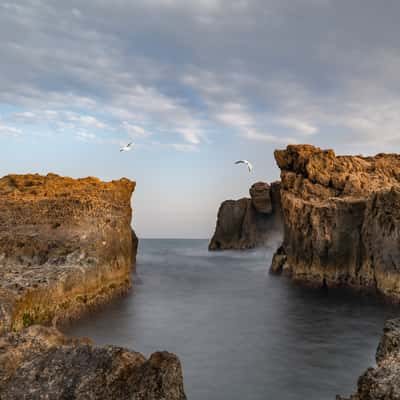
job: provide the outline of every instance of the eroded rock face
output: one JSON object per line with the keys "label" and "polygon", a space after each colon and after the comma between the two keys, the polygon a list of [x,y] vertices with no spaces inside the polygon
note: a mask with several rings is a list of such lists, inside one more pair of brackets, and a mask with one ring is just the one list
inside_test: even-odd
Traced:
{"label": "eroded rock face", "polygon": [[280,203],[280,182],[275,182],[270,185],[264,182],[256,182],[250,189],[250,194],[251,198],[243,198],[239,200],[227,200],[221,204],[218,214],[216,229],[209,245],[209,250],[240,249],[248,249],[262,246],[273,240],[280,236],[282,225]]}
{"label": "eroded rock face", "polygon": [[129,400],[185,400],[182,376],[181,364],[175,355],[165,352],[153,353],[148,360],[141,354],[123,348],[112,346],[100,347],[92,345],[89,339],[74,339],[66,337],[54,328],[39,326],[32,326],[18,333],[10,333],[0,338],[0,391],[2,400],[46,399],[53,400]]}
{"label": "eroded rock face", "polygon": [[293,145],[284,150],[275,151],[275,158],[281,170],[281,202],[284,225],[284,237],[283,244],[273,261],[271,271],[276,272],[283,272],[297,280],[315,286],[348,286],[360,289],[377,291],[394,300],[400,300],[400,156],[392,154],[380,154],[374,157],[348,156],[336,156],[332,150],[324,150],[308,145]]}
{"label": "eroded rock face", "polygon": [[358,384],[357,393],[346,399],[340,396],[335,397],[338,400],[400,400],[400,319],[388,320],[384,329],[384,333],[379,344],[376,355],[377,368],[368,368],[366,372],[359,377]]}
{"label": "eroded rock face", "polygon": [[73,317],[127,290],[131,284],[131,271],[135,261],[137,239],[131,228],[132,212],[130,202],[135,183],[125,179],[106,183],[94,178],[72,179],[50,174],[46,176],[34,175],[10,175],[0,179],[0,331],[17,330],[35,323],[48,324]]}
{"label": "eroded rock face", "polygon": [[251,186],[249,192],[251,197],[251,201],[253,206],[257,212],[265,214],[271,214],[273,209],[272,205],[271,194],[271,189],[269,184],[265,182],[257,182]]}

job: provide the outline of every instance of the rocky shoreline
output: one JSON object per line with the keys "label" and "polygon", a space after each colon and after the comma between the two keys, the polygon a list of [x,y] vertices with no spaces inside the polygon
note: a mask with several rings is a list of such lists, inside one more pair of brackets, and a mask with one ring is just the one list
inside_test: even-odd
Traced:
{"label": "rocky shoreline", "polygon": [[[273,207],[281,213],[276,225],[269,226],[259,234],[257,230],[257,218],[247,218],[249,205],[253,199],[223,202],[219,210],[216,231],[210,243],[210,249],[243,249],[266,245],[266,238],[273,237],[276,230],[283,231],[282,243],[275,252],[270,269],[271,273],[282,274],[307,286],[328,288],[347,287],[362,292],[372,292],[391,302],[400,303],[400,154],[379,154],[373,157],[353,156],[336,156],[333,150],[325,150],[309,145],[290,145],[284,150],[277,150],[274,155],[281,172],[281,181],[273,184],[279,188],[279,196],[274,197]],[[400,320],[387,321],[377,353],[377,367],[368,369],[359,379],[357,393],[347,400],[390,400],[400,399]],[[271,196],[263,196],[260,206],[270,210]],[[337,400],[346,400],[338,395]],[[237,222],[230,225],[231,219]]]}
{"label": "rocky shoreline", "polygon": [[387,320],[384,328],[384,332],[379,343],[376,353],[376,360],[377,366],[374,368],[368,368],[365,373],[361,375],[358,381],[356,393],[348,398],[337,396],[335,400],[396,400],[400,399],[400,319]]}
{"label": "rocky shoreline", "polygon": [[66,337],[55,328],[34,325],[20,332],[8,333],[0,339],[0,396],[2,400],[12,400],[53,399],[61,400],[74,399],[129,400],[133,399],[148,400],[185,400],[181,365],[178,358],[171,353],[159,352],[152,354],[148,360],[142,354],[114,346],[94,346],[89,339],[76,339]]}
{"label": "rocky shoreline", "polygon": [[376,293],[395,303],[400,301],[400,154],[379,154],[373,157],[351,156],[336,156],[333,150],[323,150],[310,145],[289,145],[286,149],[275,151],[275,158],[281,171],[281,181],[270,185],[258,181],[250,190],[251,198],[224,201],[220,206],[215,232],[209,244],[209,250],[245,249],[269,245],[272,239],[282,235],[283,239],[273,258],[271,272],[290,276],[293,280],[315,287],[345,287]]}
{"label": "rocky shoreline", "polygon": [[16,399],[154,399],[185,400],[181,365],[176,356],[165,352],[153,354],[147,361],[141,354],[113,346],[99,347],[92,345],[88,339],[83,340],[67,338],[58,331],[56,326],[81,315],[128,291],[132,284],[132,271],[135,267],[137,238],[131,227],[132,211],[130,201],[136,183],[125,179],[105,183],[96,178],[74,179],[50,174],[46,175],[7,175],[0,180],[0,399]]}

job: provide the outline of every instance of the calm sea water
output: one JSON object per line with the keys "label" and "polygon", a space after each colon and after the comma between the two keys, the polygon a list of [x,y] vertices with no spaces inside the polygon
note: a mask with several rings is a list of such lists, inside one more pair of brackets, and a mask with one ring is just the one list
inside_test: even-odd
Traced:
{"label": "calm sea water", "polygon": [[284,278],[269,275],[268,270],[272,253],[271,249],[243,252],[208,253],[206,240],[142,240],[140,244],[135,288],[130,294],[66,329],[69,334],[91,336],[98,344],[114,344],[128,347],[148,355],[155,350],[167,350],[178,354],[183,364],[185,387],[189,400],[264,400],[268,399],[291,400],[334,400],[336,393],[347,394],[353,391],[358,377],[367,367],[374,364],[374,354],[385,319],[400,313],[395,308],[383,305],[377,300],[340,291],[313,290],[300,288]]}

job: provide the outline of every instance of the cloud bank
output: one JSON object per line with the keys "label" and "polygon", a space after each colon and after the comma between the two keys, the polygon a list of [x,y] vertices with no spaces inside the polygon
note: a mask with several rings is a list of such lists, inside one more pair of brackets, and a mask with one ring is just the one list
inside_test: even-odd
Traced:
{"label": "cloud bank", "polygon": [[212,144],[219,132],[224,131],[247,140],[282,144],[290,142],[323,141],[324,132],[340,132],[337,140],[383,147],[399,143],[400,107],[398,72],[400,63],[399,30],[395,16],[400,14],[400,2],[388,0],[384,6],[372,0],[351,0],[344,2],[329,0],[270,1],[266,0],[194,0],[78,1],[27,0],[1,3],[0,8],[0,89],[1,117],[0,134],[14,136],[29,134],[33,126],[44,131],[72,135],[81,140],[122,141],[129,137],[143,143],[157,143],[183,151],[197,149]]}

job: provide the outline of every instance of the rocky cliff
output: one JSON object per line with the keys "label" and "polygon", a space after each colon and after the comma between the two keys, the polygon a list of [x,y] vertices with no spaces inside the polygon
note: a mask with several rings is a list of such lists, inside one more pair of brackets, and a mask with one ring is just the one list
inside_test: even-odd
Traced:
{"label": "rocky cliff", "polygon": [[0,396],[2,400],[30,400],[34,399],[75,400],[162,400],[185,400],[180,362],[175,355],[165,352],[153,353],[147,361],[142,354],[115,346],[99,347],[92,345],[88,339],[75,339],[67,338],[55,329],[41,326],[32,326],[18,333],[10,333],[0,338]]}
{"label": "rocky cliff", "polygon": [[250,189],[250,198],[243,198],[239,200],[227,200],[222,203],[218,212],[217,222],[215,232],[210,242],[209,246],[209,250],[239,249],[248,249],[263,246],[280,235],[282,226],[280,204],[280,182],[275,182],[270,185],[264,182],[256,182]]}
{"label": "rocky cliff", "polygon": [[44,399],[85,400],[129,399],[144,400],[185,400],[180,362],[175,355],[165,352],[154,353],[147,361],[142,354],[114,346],[100,347],[92,345],[90,339],[75,339],[66,337],[55,328],[46,326],[75,317],[129,289],[136,256],[137,238],[131,228],[132,212],[130,202],[135,183],[125,179],[104,183],[95,178],[73,179],[50,174],[46,176],[34,175],[11,175],[0,179],[0,396],[2,400]]}
{"label": "rocky cliff", "polygon": [[284,236],[283,243],[274,257],[271,271],[288,274],[294,279],[311,285],[332,287],[343,286],[376,291],[396,301],[400,300],[400,155],[390,154],[379,154],[373,157],[351,156],[336,156],[332,150],[324,150],[308,145],[291,145],[285,150],[275,151],[275,158],[281,170],[281,202],[284,224]]}
{"label": "rocky cliff", "polygon": [[135,183],[125,179],[105,183],[95,178],[72,179],[50,174],[46,176],[34,175],[10,175],[0,179],[0,331],[17,330],[35,323],[48,324],[73,317],[127,290],[131,284],[131,272],[136,256],[137,239],[131,228],[132,212],[130,202]]}
{"label": "rocky cliff", "polygon": [[396,400],[400,399],[400,319],[388,320],[385,326],[383,335],[377,349],[376,356],[377,367],[373,368],[368,368],[366,372],[359,377],[358,384],[357,393],[346,399],[338,395],[336,400]]}

